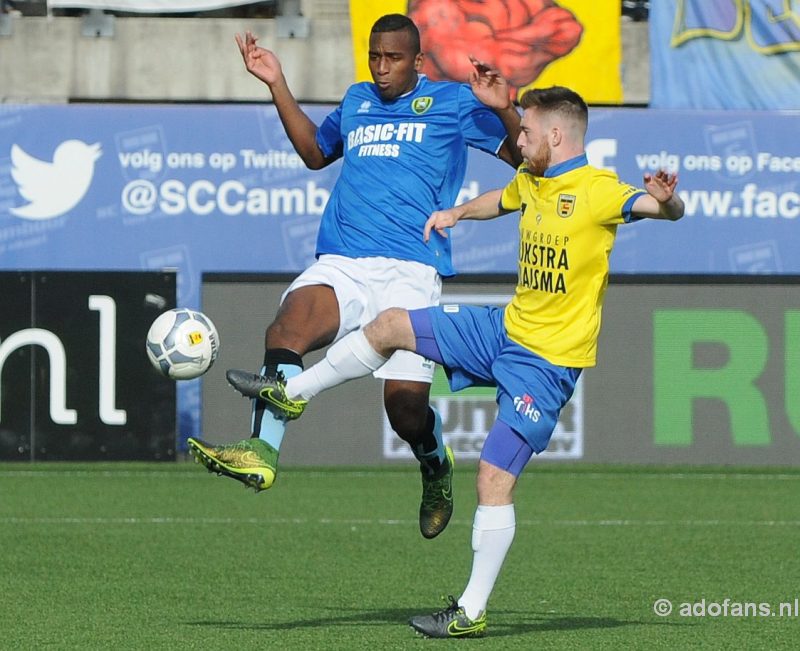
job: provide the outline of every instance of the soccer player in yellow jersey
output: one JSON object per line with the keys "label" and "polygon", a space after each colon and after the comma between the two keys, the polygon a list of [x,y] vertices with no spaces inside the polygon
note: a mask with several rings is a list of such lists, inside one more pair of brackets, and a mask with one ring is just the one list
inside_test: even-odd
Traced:
{"label": "soccer player in yellow jersey", "polygon": [[269,400],[277,413],[301,413],[307,401],[320,391],[380,368],[396,350],[411,350],[444,366],[454,392],[472,385],[497,386],[498,416],[485,440],[477,475],[478,506],[474,517],[472,538],[473,564],[469,582],[460,598],[438,613],[411,618],[410,625],[429,637],[463,637],[483,635],[486,629],[486,604],[515,533],[513,490],[519,475],[533,454],[545,451],[563,406],[570,398],[582,369],[594,365],[609,263],[617,226],[641,218],[678,220],[685,210],[676,192],[677,176],[661,171],[644,175],[644,190],[619,181],[616,174],[589,166],[584,149],[589,110],[581,97],[568,88],[556,87],[526,91],[521,100],[523,110],[518,146],[525,160],[505,189],[494,190],[460,206],[432,213],[423,230],[426,242],[434,230],[443,236],[462,219],[491,219],[510,212],[520,211],[518,281],[513,299],[505,308],[449,305],[409,311],[397,308],[384,311],[363,329],[352,333],[330,348],[324,360],[303,373],[271,388]]}

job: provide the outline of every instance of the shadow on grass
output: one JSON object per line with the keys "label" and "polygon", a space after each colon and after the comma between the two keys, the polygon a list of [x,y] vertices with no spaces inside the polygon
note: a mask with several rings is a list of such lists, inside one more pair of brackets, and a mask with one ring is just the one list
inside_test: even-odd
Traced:
{"label": "shadow on grass", "polygon": [[356,612],[346,614],[342,612],[354,609],[339,608],[335,609],[331,608],[329,616],[322,613],[317,617],[310,619],[299,619],[276,622],[262,621],[257,622],[201,620],[186,622],[190,625],[216,627],[223,629],[246,630],[289,630],[305,628],[323,628],[335,626],[359,626],[383,624],[404,624],[413,616],[419,614],[419,609],[380,609],[366,610],[360,609]]}
{"label": "shadow on grass", "polygon": [[[681,626],[689,624],[659,620],[624,620],[608,617],[562,616],[547,613],[538,613],[527,611],[516,611],[500,610],[490,613],[489,626],[491,637],[513,636],[536,632],[618,628],[628,626]],[[322,628],[341,626],[364,626],[388,624],[394,626],[406,624],[410,618],[421,613],[420,609],[382,609],[364,610],[343,614],[347,609],[332,609],[330,616],[321,615],[312,619],[297,619],[289,621],[272,622],[266,621],[236,621],[204,620],[186,621],[187,625],[233,630],[256,630],[273,631]],[[512,623],[505,623],[510,620],[517,620]]]}
{"label": "shadow on grass", "polygon": [[493,638],[551,631],[571,631],[597,629],[611,629],[632,626],[680,626],[686,623],[671,622],[654,618],[649,620],[625,620],[609,617],[566,616],[549,613],[538,613],[527,611],[516,611],[500,610],[493,613],[499,621],[490,621],[490,634]]}

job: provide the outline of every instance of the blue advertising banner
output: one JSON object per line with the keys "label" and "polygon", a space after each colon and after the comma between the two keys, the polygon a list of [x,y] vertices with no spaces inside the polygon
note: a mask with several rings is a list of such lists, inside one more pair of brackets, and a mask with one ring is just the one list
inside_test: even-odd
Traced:
{"label": "blue advertising banner", "polygon": [[[178,305],[200,308],[200,277],[203,272],[298,272],[313,260],[319,218],[339,171],[339,162],[322,171],[308,171],[295,153],[272,106],[118,105],[0,105],[0,270],[178,270]],[[613,273],[800,273],[800,141],[800,113],[664,111],[627,109],[592,109],[587,149],[591,163],[615,169],[622,179],[639,184],[644,172],[662,167],[680,174],[679,189],[687,207],[687,217],[678,224],[643,223],[621,226],[612,260]],[[453,231],[454,264],[461,273],[515,272],[517,249],[517,219],[512,214],[492,222],[465,222]],[[505,184],[513,173],[508,166],[480,152],[472,152],[460,200]],[[200,399],[197,381],[180,385],[181,434],[195,433]],[[304,106],[312,119],[319,123],[333,106]]]}
{"label": "blue advertising banner", "polygon": [[591,112],[588,147],[592,164],[613,168],[623,180],[641,185],[643,172],[662,168],[679,173],[678,191],[686,205],[686,216],[678,225],[648,221],[620,227],[611,261],[611,273],[797,274],[800,270],[800,260],[796,254],[800,241],[800,141],[792,135],[800,132],[800,113],[732,112],[605,110]]}
{"label": "blue advertising banner", "polygon": [[795,2],[784,0],[661,0],[650,3],[651,98],[650,106],[654,108],[737,109],[775,110],[800,108],[800,13]]}

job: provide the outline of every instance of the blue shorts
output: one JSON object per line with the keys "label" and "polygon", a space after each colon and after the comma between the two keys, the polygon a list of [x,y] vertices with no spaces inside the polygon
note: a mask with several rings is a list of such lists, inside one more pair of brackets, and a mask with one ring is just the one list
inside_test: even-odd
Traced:
{"label": "blue shorts", "polygon": [[[534,453],[545,451],[558,420],[560,411],[571,397],[582,369],[556,366],[535,353],[509,339],[504,326],[504,309],[497,307],[444,305],[409,312],[417,341],[416,352],[442,365],[448,377],[451,390],[456,391],[472,386],[497,386],[498,420],[524,439]],[[504,431],[502,427],[491,430]]]}

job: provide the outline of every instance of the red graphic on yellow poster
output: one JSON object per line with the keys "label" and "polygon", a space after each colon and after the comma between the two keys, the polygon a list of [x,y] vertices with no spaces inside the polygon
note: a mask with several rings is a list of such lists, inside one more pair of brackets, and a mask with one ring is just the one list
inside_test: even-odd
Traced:
{"label": "red graphic on yellow poster", "polygon": [[425,59],[423,70],[430,78],[466,81],[470,70],[469,55],[474,56],[499,70],[509,82],[516,96],[528,88],[564,84],[578,91],[589,103],[622,103],[621,70],[620,3],[577,0],[413,0],[409,2],[362,0],[351,0],[351,17],[357,80],[370,79],[367,63],[369,30],[374,20],[386,13],[407,13],[419,27]]}

